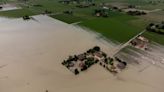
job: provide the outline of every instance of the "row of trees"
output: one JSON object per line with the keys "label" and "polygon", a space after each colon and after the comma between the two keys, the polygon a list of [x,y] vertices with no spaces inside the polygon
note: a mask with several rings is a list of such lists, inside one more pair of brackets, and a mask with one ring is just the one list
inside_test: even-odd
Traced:
{"label": "row of trees", "polygon": [[94,2],[94,0],[61,0],[58,2],[68,4],[75,2],[78,4],[84,3],[89,4],[95,3]]}
{"label": "row of trees", "polygon": [[147,13],[143,11],[139,11],[137,10],[135,11],[128,11],[127,14],[134,16],[139,15],[137,16],[142,15],[146,15]]}

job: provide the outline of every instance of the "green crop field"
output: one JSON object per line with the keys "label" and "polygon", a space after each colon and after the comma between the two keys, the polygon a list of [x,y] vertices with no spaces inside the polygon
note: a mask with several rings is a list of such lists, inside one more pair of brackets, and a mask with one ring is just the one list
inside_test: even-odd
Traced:
{"label": "green crop field", "polygon": [[34,15],[36,14],[28,9],[16,9],[18,10],[14,10],[4,11],[0,12],[0,15],[3,16],[9,17],[12,18],[16,18],[21,17],[27,15],[32,16],[30,15]]}
{"label": "green crop field", "polygon": [[159,43],[164,45],[164,35],[162,35],[155,33],[151,32],[147,32],[143,34],[144,36],[152,41]]}
{"label": "green crop field", "polygon": [[82,21],[86,20],[83,18],[77,17],[73,15],[63,14],[59,14],[55,15],[51,15],[51,17],[52,17],[59,20],[63,21],[70,24],[73,23]]}
{"label": "green crop field", "polygon": [[109,18],[98,18],[91,20],[85,21],[79,24],[80,25],[88,28],[102,34],[103,35],[108,38],[112,40],[118,41],[122,43],[122,42],[126,42],[127,41],[138,33],[142,31],[144,29],[141,27],[136,26],[131,23],[130,22],[130,21],[135,20],[137,20],[137,18],[123,14],[116,12],[111,12],[111,14]]}

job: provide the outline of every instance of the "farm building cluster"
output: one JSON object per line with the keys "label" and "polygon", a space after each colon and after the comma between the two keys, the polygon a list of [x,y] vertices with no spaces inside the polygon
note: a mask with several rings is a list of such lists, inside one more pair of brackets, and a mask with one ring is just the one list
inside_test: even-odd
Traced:
{"label": "farm building cluster", "polygon": [[116,5],[118,4],[114,5],[116,4],[105,3],[101,3],[100,6],[101,7],[105,7],[111,10],[119,11],[120,12],[124,12],[128,14],[128,15],[137,16],[142,15],[146,15],[148,12],[149,11],[137,9],[138,7],[134,5]]}
{"label": "farm building cluster", "polygon": [[134,47],[139,49],[146,50],[148,49],[149,40],[146,38],[142,36],[139,36],[137,37],[133,40],[130,42],[130,45]]}
{"label": "farm building cluster", "polygon": [[164,21],[160,22],[162,23],[155,23],[157,24],[153,23],[150,23],[146,28],[147,31],[152,32],[153,32],[164,35]]}
{"label": "farm building cluster", "polygon": [[103,67],[110,72],[114,74],[116,74],[120,72],[121,70],[126,68],[127,65],[128,64],[117,57],[113,58],[109,57],[107,57],[107,54],[102,51],[101,51],[100,47],[96,46],[93,48],[88,50],[84,53],[78,55],[70,56],[69,57],[69,58],[63,61],[62,64],[63,65],[66,67],[76,75],[83,71],[85,71],[93,65],[98,63],[99,65]]}

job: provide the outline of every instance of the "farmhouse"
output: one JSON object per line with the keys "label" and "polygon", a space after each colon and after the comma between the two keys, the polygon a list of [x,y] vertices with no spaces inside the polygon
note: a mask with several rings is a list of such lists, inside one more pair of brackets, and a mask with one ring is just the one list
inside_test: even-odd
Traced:
{"label": "farmhouse", "polygon": [[109,9],[107,8],[100,8],[102,9],[98,9],[94,10],[94,15],[98,17],[108,17],[109,15]]}
{"label": "farmhouse", "polygon": [[163,21],[160,23],[155,23],[157,24],[151,23],[146,27],[146,29],[147,31],[156,33],[161,34],[163,35],[164,33],[164,22]]}
{"label": "farmhouse", "polygon": [[142,36],[138,36],[138,37],[130,42],[130,45],[135,47],[136,48],[142,49],[143,50],[147,50],[148,48],[148,46],[149,40]]}

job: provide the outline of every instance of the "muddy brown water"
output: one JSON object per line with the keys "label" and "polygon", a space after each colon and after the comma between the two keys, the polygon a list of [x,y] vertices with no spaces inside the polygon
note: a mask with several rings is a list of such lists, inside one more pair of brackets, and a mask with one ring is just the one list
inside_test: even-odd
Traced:
{"label": "muddy brown water", "polygon": [[[117,44],[108,42],[102,39],[96,39],[99,38],[97,34],[91,33],[80,28],[62,22],[43,15],[34,16],[34,20],[25,21],[22,19],[12,19],[0,18],[0,92],[44,92],[47,90],[50,92],[110,92],[108,91],[119,92],[121,91],[126,92],[164,92],[163,86],[164,82],[163,75],[164,77],[164,71],[160,68],[155,67],[157,66],[149,66],[144,70],[142,66],[140,70],[133,65],[129,65],[127,69],[123,71],[118,75],[114,76],[99,65],[95,65],[86,71],[77,76],[76,76],[63,66],[61,64],[62,61],[70,55],[82,53],[88,49],[96,45],[100,46],[105,53],[110,54],[117,46]],[[150,63],[146,64],[147,65],[151,65]]]}

